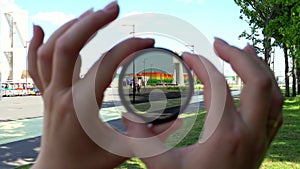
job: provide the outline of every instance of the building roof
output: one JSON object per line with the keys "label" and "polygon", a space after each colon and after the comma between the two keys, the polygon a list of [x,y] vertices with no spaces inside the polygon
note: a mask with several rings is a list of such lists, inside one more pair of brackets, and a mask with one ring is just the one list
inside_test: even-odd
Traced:
{"label": "building roof", "polygon": [[171,74],[169,73],[168,72],[161,69],[155,68],[147,68],[144,70],[138,71],[137,74],[143,73],[146,72],[144,73],[149,72],[162,72],[166,74]]}

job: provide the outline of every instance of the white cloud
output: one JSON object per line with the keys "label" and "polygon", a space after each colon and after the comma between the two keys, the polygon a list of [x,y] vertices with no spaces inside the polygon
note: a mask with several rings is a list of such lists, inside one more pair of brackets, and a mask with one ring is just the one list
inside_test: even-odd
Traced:
{"label": "white cloud", "polygon": [[14,2],[14,0],[0,0],[0,10],[3,11],[7,11],[20,9],[21,8],[17,6]]}
{"label": "white cloud", "polygon": [[66,14],[62,12],[57,12],[57,11],[55,12],[41,12],[36,14],[33,18],[34,23],[46,22],[56,26],[59,26],[72,19],[76,17],[75,15],[71,14]]}

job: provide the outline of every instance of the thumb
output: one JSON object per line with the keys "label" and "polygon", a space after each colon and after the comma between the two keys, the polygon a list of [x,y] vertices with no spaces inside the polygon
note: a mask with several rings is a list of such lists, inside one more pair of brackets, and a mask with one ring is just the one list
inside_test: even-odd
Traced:
{"label": "thumb", "polygon": [[[141,119],[131,113],[126,113],[127,118],[123,116],[123,122],[126,128],[127,128],[128,136],[135,137],[143,138],[158,135],[159,140],[163,141],[167,139],[169,135],[175,131],[175,129],[179,129],[183,122],[181,119],[177,119],[173,121],[166,123],[152,126],[145,123],[141,123]],[[141,157],[141,159],[146,165],[148,169],[157,168],[158,166],[161,168],[175,168],[179,166],[179,161],[174,161],[178,155],[175,150],[165,151],[167,150],[163,142],[156,142],[156,146],[154,147],[150,145],[147,146],[149,150],[150,151],[154,148],[161,148],[161,153],[155,154],[145,157]],[[133,151],[133,154],[136,155],[135,151]],[[146,147],[142,147],[146,149],[148,149]],[[167,129],[171,127],[171,129]]]}
{"label": "thumb", "polygon": [[136,116],[131,113],[125,113],[122,118],[123,123],[127,130],[127,135],[131,137],[138,138],[145,138],[155,136],[155,135],[148,126],[148,125],[145,121],[140,118]]}
{"label": "thumb", "polygon": [[166,123],[158,124],[155,125],[143,123],[143,120],[136,116],[130,113],[127,113],[123,118],[123,122],[124,124],[127,129],[128,136],[139,138],[143,138],[147,137],[158,136],[161,141],[166,141],[166,139],[183,125],[183,120],[181,119],[177,119]]}

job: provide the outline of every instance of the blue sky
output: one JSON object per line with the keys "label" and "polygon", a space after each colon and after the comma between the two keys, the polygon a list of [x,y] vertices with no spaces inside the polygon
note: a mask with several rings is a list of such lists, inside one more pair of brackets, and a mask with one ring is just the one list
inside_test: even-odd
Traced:
{"label": "blue sky", "polygon": [[[196,26],[208,39],[212,41],[214,36],[221,37],[233,44],[237,46],[242,47],[246,45],[246,40],[238,40],[238,35],[244,30],[248,28],[248,25],[243,21],[239,19],[239,7],[231,0],[119,0],[118,2],[121,8],[120,17],[128,15],[128,14],[146,12],[154,12],[172,15],[180,18]],[[93,7],[95,10],[103,8],[103,7],[112,0],[74,0],[70,1],[64,0],[29,0],[15,0],[14,3],[21,8],[29,11],[30,22],[41,25],[45,29],[46,37],[54,31],[61,24],[70,19],[79,15],[86,10]],[[32,30],[30,25],[30,31]]]}
{"label": "blue sky", "polygon": [[[240,10],[233,0],[117,0],[121,8],[119,18],[132,14],[150,12],[172,15],[188,22],[194,26],[207,37],[212,44],[214,37],[221,37],[231,44],[241,48],[245,46],[248,41],[244,39],[239,39],[238,36],[245,30],[249,29],[248,24],[244,21],[239,19],[240,14]],[[46,40],[52,33],[52,32],[65,22],[73,18],[78,16],[85,11],[91,8],[97,10],[102,8],[112,0],[71,0],[73,1],[62,0],[0,0],[0,8],[20,8],[28,11],[29,15],[29,37],[32,37],[32,23],[42,26],[46,34]]]}

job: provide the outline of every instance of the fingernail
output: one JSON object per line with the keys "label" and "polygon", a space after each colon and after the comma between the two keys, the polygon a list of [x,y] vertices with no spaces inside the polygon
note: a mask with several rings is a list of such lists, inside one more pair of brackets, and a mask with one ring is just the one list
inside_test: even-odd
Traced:
{"label": "fingernail", "polygon": [[221,46],[227,46],[228,44],[228,43],[221,39],[217,37],[215,37],[215,41],[216,45]]}
{"label": "fingernail", "polygon": [[107,5],[104,9],[104,11],[108,11],[106,12],[112,11],[116,8],[118,3],[117,2],[116,0],[114,1],[113,1]]}
{"label": "fingernail", "polygon": [[82,18],[91,14],[94,12],[93,8],[91,8],[79,16],[79,18]]}
{"label": "fingernail", "polygon": [[189,57],[193,57],[198,55],[188,52],[184,52],[180,55],[184,58]]}
{"label": "fingernail", "polygon": [[187,55],[194,55],[192,53],[188,52],[184,52],[183,51],[182,56]]}
{"label": "fingernail", "polygon": [[36,26],[33,22],[33,32],[34,34],[36,27],[35,29]]}
{"label": "fingernail", "polygon": [[145,38],[142,40],[147,41],[151,42],[154,46],[155,43],[155,40],[151,38]]}

